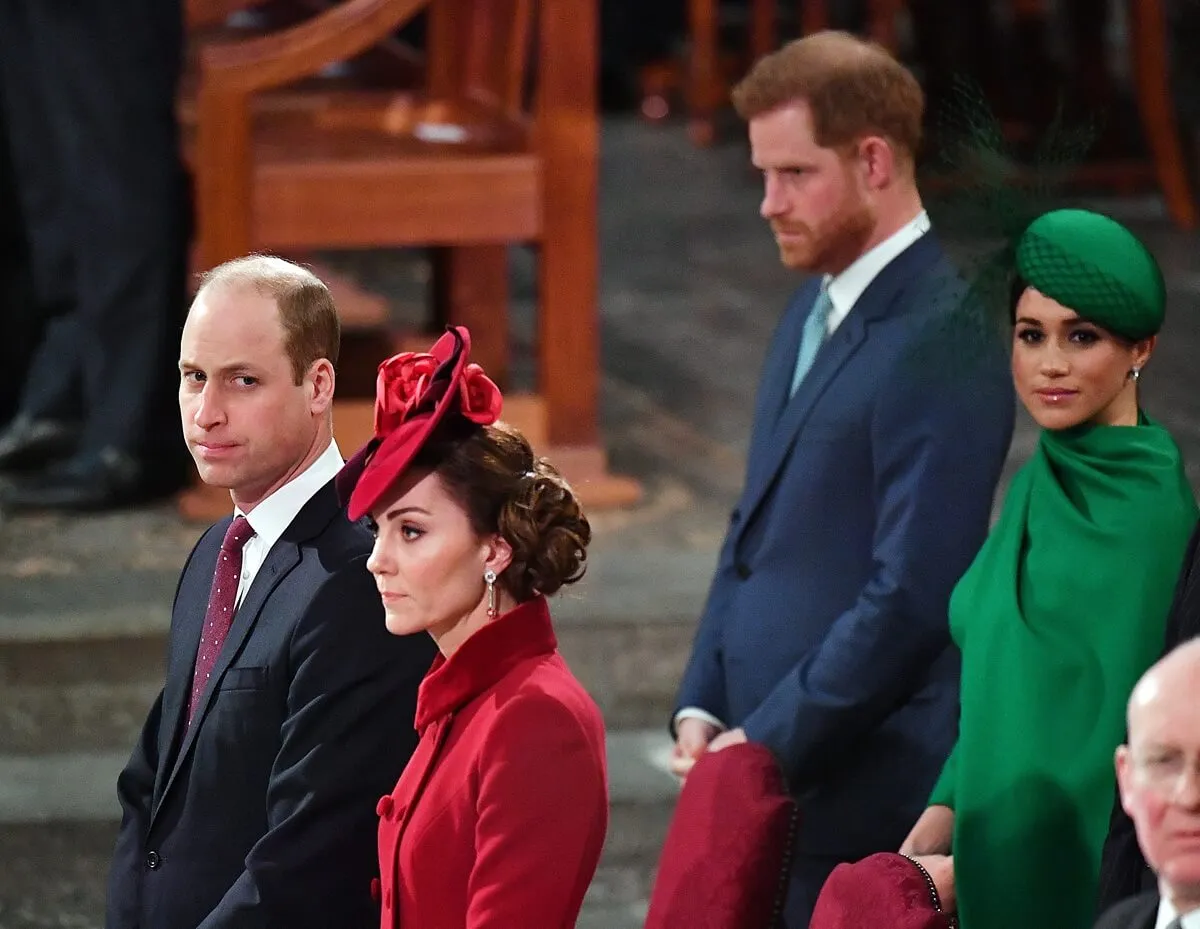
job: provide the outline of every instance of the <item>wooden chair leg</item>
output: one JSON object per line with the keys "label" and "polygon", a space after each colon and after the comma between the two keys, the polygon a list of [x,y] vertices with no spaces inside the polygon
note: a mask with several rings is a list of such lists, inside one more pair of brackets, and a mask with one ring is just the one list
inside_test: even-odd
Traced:
{"label": "wooden chair leg", "polygon": [[688,8],[690,41],[686,87],[686,98],[689,121],[689,133],[695,145],[710,146],[715,139],[715,115],[722,92],[719,70],[719,47],[718,0],[689,0]]}
{"label": "wooden chair leg", "polygon": [[509,372],[509,270],[507,245],[448,246],[433,251],[434,299],[437,318],[448,324],[464,325],[469,329],[472,339],[471,356],[503,390],[507,388]]}
{"label": "wooden chair leg", "polygon": [[598,399],[600,375],[598,284],[599,125],[595,96],[597,4],[583,2],[570,17],[548,17],[540,41],[568,51],[554,59],[564,70],[543,75],[543,93],[539,101],[544,122],[543,217],[538,258],[537,373],[538,391],[546,403],[548,441],[554,446],[597,446],[600,440]]}
{"label": "wooden chair leg", "polygon": [[1012,0],[1012,11],[1013,15],[1019,18],[1033,17],[1044,18],[1048,13],[1046,0]]}
{"label": "wooden chair leg", "polygon": [[904,0],[871,0],[868,10],[868,34],[870,38],[894,54],[898,51],[899,41],[896,20],[899,13],[904,4]]}
{"label": "wooden chair leg", "polygon": [[800,7],[800,23],[802,35],[806,35],[825,30],[829,28],[831,23],[828,5],[828,0],[801,0]]}
{"label": "wooden chair leg", "polygon": [[[547,234],[539,252],[538,363],[538,392],[545,399],[548,435],[551,444],[558,446],[596,446],[599,442],[599,387],[601,367],[599,347],[598,277],[594,217],[588,216],[568,219],[564,215],[557,224],[547,219]],[[564,233],[555,234],[554,224]]]}
{"label": "wooden chair leg", "polygon": [[751,5],[750,36],[750,48],[752,57],[755,61],[775,50],[778,40],[777,35],[776,0],[752,0]]}
{"label": "wooden chair leg", "polygon": [[1174,113],[1167,67],[1167,31],[1162,0],[1129,0],[1130,46],[1139,110],[1154,160],[1160,186],[1169,214],[1178,228],[1189,230],[1198,226],[1197,205],[1184,161],[1183,148],[1177,121]]}

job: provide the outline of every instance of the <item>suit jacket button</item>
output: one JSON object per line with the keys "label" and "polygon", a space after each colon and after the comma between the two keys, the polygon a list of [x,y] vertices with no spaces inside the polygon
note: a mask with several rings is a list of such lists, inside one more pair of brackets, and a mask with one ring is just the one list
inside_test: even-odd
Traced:
{"label": "suit jacket button", "polygon": [[743,562],[737,562],[735,565],[735,571],[738,577],[742,580],[748,580],[752,573],[751,568]]}
{"label": "suit jacket button", "polygon": [[161,864],[161,859],[159,854],[155,851],[150,851],[146,857],[146,866],[151,870],[157,870]]}
{"label": "suit jacket button", "polygon": [[376,810],[378,816],[386,818],[391,814],[394,804],[393,798],[389,795],[385,795],[379,799]]}

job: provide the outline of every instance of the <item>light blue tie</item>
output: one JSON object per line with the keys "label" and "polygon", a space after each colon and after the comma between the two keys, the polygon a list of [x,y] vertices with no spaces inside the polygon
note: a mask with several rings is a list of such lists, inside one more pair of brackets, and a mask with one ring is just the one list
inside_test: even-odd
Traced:
{"label": "light blue tie", "polygon": [[829,296],[827,288],[823,284],[805,322],[798,352],[789,396],[793,396],[813,364],[817,351],[826,339],[828,332],[828,321],[834,306]]}

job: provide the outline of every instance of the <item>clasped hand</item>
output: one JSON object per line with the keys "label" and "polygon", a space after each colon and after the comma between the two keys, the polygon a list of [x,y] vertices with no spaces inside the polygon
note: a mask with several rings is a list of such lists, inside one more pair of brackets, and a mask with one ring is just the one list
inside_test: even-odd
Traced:
{"label": "clasped hand", "polygon": [[701,755],[708,751],[719,751],[732,745],[745,743],[747,739],[745,733],[741,728],[720,732],[716,726],[698,718],[688,717],[679,721],[676,733],[676,741],[670,762],[670,770],[678,777],[685,778]]}

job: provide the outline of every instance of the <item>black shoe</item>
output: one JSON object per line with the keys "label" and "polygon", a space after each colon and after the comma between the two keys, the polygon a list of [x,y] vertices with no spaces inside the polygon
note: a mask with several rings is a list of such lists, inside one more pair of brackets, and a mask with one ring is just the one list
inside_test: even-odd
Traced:
{"label": "black shoe", "polygon": [[0,433],[0,473],[15,473],[37,471],[67,459],[74,451],[81,433],[77,426],[59,420],[40,418],[36,419],[22,413],[12,420]]}
{"label": "black shoe", "polygon": [[142,502],[147,496],[142,484],[143,468],[134,458],[116,449],[108,448],[98,453],[78,456],[52,466],[41,473],[16,476],[0,489],[0,506],[13,510],[101,510]]}

